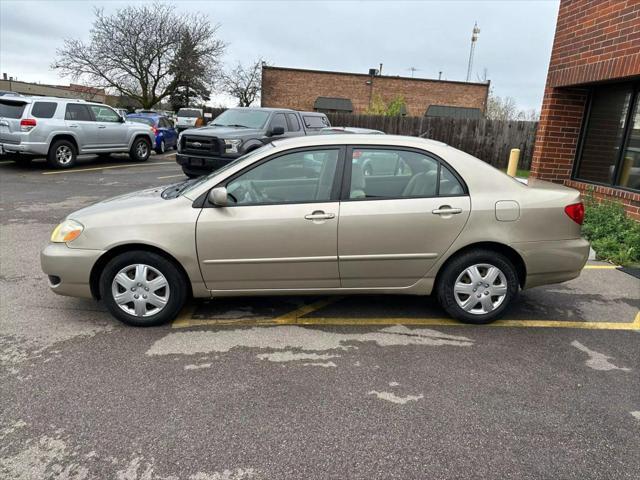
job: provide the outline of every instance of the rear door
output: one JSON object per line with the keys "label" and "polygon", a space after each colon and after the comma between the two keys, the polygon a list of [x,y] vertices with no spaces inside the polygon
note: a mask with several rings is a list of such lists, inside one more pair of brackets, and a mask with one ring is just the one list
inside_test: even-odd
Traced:
{"label": "rear door", "polygon": [[78,144],[81,153],[97,149],[100,141],[100,136],[98,132],[98,124],[94,120],[93,114],[87,105],[80,103],[67,103],[65,111],[65,124],[74,134]]}
{"label": "rear door", "polygon": [[128,147],[128,129],[118,113],[114,110],[104,105],[91,105],[90,107],[93,112],[97,126],[98,137],[97,142],[97,147],[104,149],[123,149]]}
{"label": "rear door", "polygon": [[327,146],[320,148],[311,148],[279,153],[224,182],[229,195],[229,205],[225,207],[203,208],[198,220],[196,231],[198,258],[205,283],[209,290],[244,290],[338,288],[340,284],[337,254],[337,236],[339,209],[338,195],[344,148],[336,146]]}
{"label": "rear door", "polygon": [[0,144],[16,144],[20,143],[21,138],[20,131],[21,133],[20,122],[27,107],[28,101],[19,97],[4,96],[0,98]]}
{"label": "rear door", "polygon": [[[338,249],[341,286],[345,288],[389,287],[407,287],[420,280],[460,234],[470,213],[470,200],[463,182],[448,166],[427,152],[393,147],[354,147],[347,149],[338,234]],[[378,165],[365,176],[360,158],[377,159]],[[385,157],[390,165],[380,164]]]}

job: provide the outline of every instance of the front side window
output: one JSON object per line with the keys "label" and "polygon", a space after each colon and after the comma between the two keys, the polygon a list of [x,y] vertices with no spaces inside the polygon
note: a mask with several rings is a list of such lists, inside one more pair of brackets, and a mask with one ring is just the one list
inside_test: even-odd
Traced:
{"label": "front side window", "polygon": [[31,115],[36,118],[53,118],[57,107],[57,103],[53,102],[34,102],[31,112]]}
{"label": "front side window", "polygon": [[289,203],[304,203],[330,201],[339,157],[340,149],[330,149],[302,151],[285,154],[261,164],[254,168],[230,181],[227,185],[230,205],[259,205]]}
{"label": "front side window", "polygon": [[120,122],[120,116],[116,112],[111,109],[107,107],[96,105],[91,105],[90,107],[94,114],[96,121],[101,122],[109,122],[116,123]]}
{"label": "front side window", "polygon": [[271,121],[270,127],[272,130],[277,127],[282,127],[286,133],[288,130],[286,119],[284,114],[280,113],[276,113],[273,117]]}
{"label": "front side window", "polygon": [[580,149],[574,174],[574,179],[602,184],[640,190],[640,102],[639,85],[623,83],[595,87],[591,93],[589,112],[583,130]]}
{"label": "front side window", "polygon": [[65,120],[76,121],[93,121],[92,115],[86,105],[76,104],[67,104],[65,114]]}

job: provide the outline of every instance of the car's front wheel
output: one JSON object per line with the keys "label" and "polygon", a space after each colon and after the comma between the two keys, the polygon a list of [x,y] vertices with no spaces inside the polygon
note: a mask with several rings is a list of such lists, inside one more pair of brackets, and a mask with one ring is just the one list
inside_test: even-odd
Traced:
{"label": "car's front wheel", "polygon": [[187,280],[173,263],[160,255],[144,251],[130,251],[122,254],[109,261],[102,273],[99,281],[100,294],[111,314],[128,325],[144,327],[161,325],[174,319],[183,307],[187,297]]}
{"label": "car's front wheel", "polygon": [[141,137],[137,137],[134,141],[130,150],[130,158],[135,161],[140,162],[147,161],[150,155],[151,145],[148,139]]}
{"label": "car's front wheel", "polygon": [[519,289],[517,272],[509,259],[500,253],[491,251],[478,249],[466,252],[454,258],[445,266],[437,284],[437,294],[439,302],[449,315],[465,323],[484,324],[494,321],[504,313],[513,299],[517,296]]}

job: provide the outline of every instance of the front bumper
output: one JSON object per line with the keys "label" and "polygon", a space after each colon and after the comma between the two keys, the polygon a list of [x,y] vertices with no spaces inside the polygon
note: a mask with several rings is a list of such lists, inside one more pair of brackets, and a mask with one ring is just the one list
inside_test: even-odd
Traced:
{"label": "front bumper", "polygon": [[176,159],[177,163],[182,166],[187,168],[202,169],[210,171],[213,171],[226,165],[240,156],[241,155],[230,156],[232,155],[203,157],[180,153],[176,153]]}
{"label": "front bumper", "polygon": [[57,294],[77,297],[92,298],[90,283],[90,277],[91,271],[97,260],[104,252],[100,250],[93,250],[69,248],[65,243],[50,243],[41,251],[41,267],[44,273],[49,276],[49,285],[52,291]]}
{"label": "front bumper", "polygon": [[590,248],[589,242],[582,238],[564,240],[529,242],[519,242],[511,245],[523,258],[527,272],[525,284],[525,289],[541,285],[564,282],[578,277],[588,259]]}

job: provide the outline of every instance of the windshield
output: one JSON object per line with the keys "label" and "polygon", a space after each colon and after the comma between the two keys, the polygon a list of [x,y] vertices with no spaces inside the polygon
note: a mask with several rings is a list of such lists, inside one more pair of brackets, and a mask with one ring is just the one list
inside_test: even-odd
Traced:
{"label": "windshield", "polygon": [[267,150],[276,147],[271,143],[269,143],[238,158],[226,165],[214,171],[208,175],[202,176],[194,180],[188,180],[184,183],[182,188],[176,193],[176,197],[179,194],[187,195],[196,188],[214,176],[216,176],[233,167],[239,163],[246,160],[262,154]]}
{"label": "windshield", "polygon": [[145,124],[150,126],[154,126],[154,120],[150,118],[140,117],[127,117],[127,120],[130,121],[137,123]]}
{"label": "windshield", "polygon": [[269,117],[269,112],[260,110],[250,109],[229,109],[221,114],[212,121],[210,125],[217,126],[229,126],[259,129],[263,128]]}
{"label": "windshield", "polygon": [[201,115],[200,111],[196,109],[195,109],[182,108],[178,110],[177,115],[179,117],[195,118],[199,118]]}

